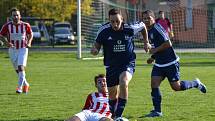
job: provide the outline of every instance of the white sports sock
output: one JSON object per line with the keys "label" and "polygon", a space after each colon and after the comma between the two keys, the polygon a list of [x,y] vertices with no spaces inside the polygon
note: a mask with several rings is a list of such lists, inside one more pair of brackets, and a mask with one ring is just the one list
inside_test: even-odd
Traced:
{"label": "white sports sock", "polygon": [[21,89],[22,89],[23,84],[25,86],[29,86],[29,84],[26,79],[26,76],[25,71],[21,71],[20,73],[19,71],[19,75],[18,88]]}
{"label": "white sports sock", "polygon": [[29,86],[29,84],[25,78],[24,84],[22,85],[26,86]]}
{"label": "white sports sock", "polygon": [[18,88],[21,89],[22,89],[23,83],[24,83],[25,75],[23,71],[21,71],[20,73],[19,71],[19,75],[18,80],[19,78],[18,84]]}
{"label": "white sports sock", "polygon": [[21,71],[23,72],[23,78],[24,80],[23,85],[25,86],[29,86],[29,83],[27,82],[26,75],[25,71]]}

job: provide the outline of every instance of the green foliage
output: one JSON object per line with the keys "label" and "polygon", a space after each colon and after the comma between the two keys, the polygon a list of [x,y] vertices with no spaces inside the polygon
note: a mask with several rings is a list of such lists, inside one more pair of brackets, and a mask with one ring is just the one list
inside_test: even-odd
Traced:
{"label": "green foliage", "polygon": [[[0,74],[0,121],[62,121],[79,112],[84,104],[87,94],[96,90],[93,81],[93,76],[98,73],[105,73],[105,71],[102,60],[76,60],[76,53],[70,52],[66,53],[60,52],[53,53],[53,52],[48,53],[44,52],[30,52],[27,69],[27,78],[31,86],[30,91],[28,95],[19,95],[15,94],[15,90],[17,82],[17,76],[13,69],[12,65],[9,60],[7,52],[0,52],[1,63]],[[206,85],[209,93],[205,94],[200,93],[198,89],[193,89],[186,91],[176,92],[172,91],[167,80],[164,80],[161,86],[161,90],[163,97],[162,106],[164,117],[160,118],[148,118],[142,117],[152,109],[152,106],[150,92],[150,72],[153,65],[147,65],[146,62],[148,55],[140,54],[137,55],[136,71],[129,85],[129,99],[124,114],[130,121],[200,121],[215,121],[215,101],[214,103],[215,95],[215,81],[214,77],[215,69],[215,54],[200,54],[180,54],[181,60],[181,79],[190,80],[198,76]]]}
{"label": "green foliage", "polygon": [[[22,16],[28,16],[42,18],[52,18],[56,20],[57,21],[68,21],[71,19],[72,15],[75,15],[77,10],[77,0],[2,0],[0,3],[0,11],[1,9],[0,18],[1,16],[0,24],[4,24],[2,23],[6,22],[6,17],[10,17],[9,11],[12,7],[16,7],[20,9]],[[91,7],[93,1],[91,0],[82,0],[81,6],[82,12],[82,14],[86,15],[90,15],[96,11]]]}
{"label": "green foliage", "polygon": [[91,8],[91,5],[93,1],[91,0],[84,0],[81,6],[82,13],[85,15],[90,15],[95,12],[95,10]]}
{"label": "green foliage", "polygon": [[19,5],[20,9],[24,10],[28,16],[29,15],[30,15],[34,17],[47,18],[53,18],[59,21],[62,21],[69,20],[72,14],[74,14],[76,10],[76,1],[74,0],[22,0]]}
{"label": "green foliage", "polygon": [[4,24],[7,20],[8,19],[6,18],[11,16],[10,11],[10,9],[16,6],[17,6],[17,5],[19,2],[19,0],[0,0],[0,19],[1,17],[0,22],[0,26]]}

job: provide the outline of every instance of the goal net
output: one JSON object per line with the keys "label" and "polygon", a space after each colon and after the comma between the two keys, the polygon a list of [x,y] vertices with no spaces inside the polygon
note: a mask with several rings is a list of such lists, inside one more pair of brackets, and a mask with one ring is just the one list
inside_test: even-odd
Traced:
{"label": "goal net", "polygon": [[[91,7],[94,11],[91,15],[86,15],[83,13],[81,13],[81,20],[82,46],[82,58],[84,59],[97,58],[101,58],[102,56],[102,52],[101,50],[98,56],[93,56],[90,54],[90,50],[93,45],[95,41],[95,38],[97,34],[98,28],[103,24],[107,22],[108,22],[108,11],[112,8],[120,8],[122,12],[125,22],[132,22],[141,19],[141,13],[143,9],[142,8],[136,8],[136,6],[133,7],[133,3],[132,5],[130,1],[123,0],[125,1],[105,0],[93,0]],[[139,42],[135,43],[138,44],[142,44]],[[141,47],[142,45],[138,46]]]}
{"label": "goal net", "polygon": [[[169,18],[173,26],[174,36],[171,40],[175,49],[179,52],[215,52],[215,8],[212,7],[215,6],[215,2],[208,2],[205,0],[155,0],[151,1],[147,0],[93,0],[91,6],[94,11],[92,14],[88,15],[82,14],[81,17],[82,46],[82,58],[91,58],[95,57],[90,54],[90,49],[94,43],[95,39],[98,29],[103,23],[108,22],[108,11],[112,8],[120,8],[125,22],[141,21],[142,16],[142,12],[148,9],[154,10],[156,17],[158,17],[158,12],[161,10],[165,12],[165,17]],[[143,50],[143,42],[138,37],[134,40],[135,44],[136,50]],[[102,57],[102,52],[97,56],[98,57]],[[141,51],[139,52],[145,52]]]}

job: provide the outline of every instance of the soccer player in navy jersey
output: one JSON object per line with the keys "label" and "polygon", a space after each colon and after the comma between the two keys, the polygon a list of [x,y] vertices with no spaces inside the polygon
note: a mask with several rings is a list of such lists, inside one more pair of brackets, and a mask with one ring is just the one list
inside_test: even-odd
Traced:
{"label": "soccer player in navy jersey", "polygon": [[152,100],[154,108],[148,115],[145,116],[150,117],[155,117],[162,116],[161,106],[161,102],[162,98],[161,93],[159,87],[162,81],[167,77],[168,80],[172,89],[176,91],[182,91],[187,90],[193,88],[198,88],[202,93],[206,93],[206,87],[203,83],[202,84],[198,78],[192,81],[180,81],[179,62],[179,58],[174,51],[170,40],[168,36],[163,28],[159,23],[155,23],[155,19],[154,12],[150,10],[148,10],[143,13],[143,20],[145,23],[148,30],[148,35],[150,42],[151,40],[152,48],[148,51],[153,55],[147,61],[148,64],[150,64],[155,60],[151,75],[151,87],[152,91],[151,92]]}
{"label": "soccer player in navy jersey", "polygon": [[123,22],[123,18],[119,9],[111,9],[109,12],[109,22],[101,26],[97,34],[96,41],[92,49],[91,48],[91,52],[94,56],[98,54],[102,46],[103,48],[104,60],[104,64],[106,68],[106,73],[107,83],[110,99],[109,103],[111,111],[115,119],[120,118],[121,118],[126,104],[128,99],[128,85],[130,81],[135,70],[135,63],[136,55],[134,52],[134,44],[133,39],[135,35],[139,32],[141,32],[144,38],[144,48],[147,53],[150,46],[150,45],[148,41],[147,30],[144,23],[142,22],[137,22],[133,24],[127,24]]}
{"label": "soccer player in navy jersey", "polygon": [[108,91],[107,87],[106,78],[104,74],[98,74],[94,79],[95,85],[98,91],[99,92],[94,92],[89,94],[87,97],[85,104],[82,111],[81,112],[76,114],[72,117],[67,120],[68,121],[113,121],[111,118],[111,112],[108,103]]}

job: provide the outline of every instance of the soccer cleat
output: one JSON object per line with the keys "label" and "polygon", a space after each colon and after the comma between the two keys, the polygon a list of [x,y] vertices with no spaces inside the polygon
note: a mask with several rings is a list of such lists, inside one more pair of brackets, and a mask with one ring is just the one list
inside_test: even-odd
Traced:
{"label": "soccer cleat", "polygon": [[154,110],[150,111],[150,113],[144,116],[147,117],[159,117],[163,116],[162,112],[158,112]]}
{"label": "soccer cleat", "polygon": [[23,86],[23,93],[28,93],[29,89],[29,86]]}
{"label": "soccer cleat", "polygon": [[198,86],[197,87],[202,93],[206,93],[207,89],[205,85],[199,80],[201,79],[196,78],[195,81],[196,82]]}
{"label": "soccer cleat", "polygon": [[16,92],[17,94],[21,94],[22,93],[22,89],[18,88],[16,88]]}

